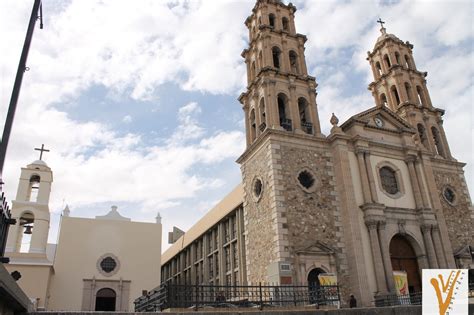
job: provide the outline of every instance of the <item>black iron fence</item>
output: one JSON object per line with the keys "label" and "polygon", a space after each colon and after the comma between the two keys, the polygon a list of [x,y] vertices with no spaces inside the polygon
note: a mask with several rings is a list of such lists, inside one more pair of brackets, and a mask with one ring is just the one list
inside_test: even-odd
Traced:
{"label": "black iron fence", "polygon": [[299,306],[312,305],[316,308],[324,306],[339,308],[340,304],[339,286],[322,286],[318,288],[311,288],[304,286],[261,285],[247,286],[185,285],[165,284],[160,287],[153,290],[135,300],[135,312],[159,311],[170,308],[189,308],[193,309],[220,308],[256,308],[295,307]]}
{"label": "black iron fence", "polygon": [[9,259],[4,256],[6,244],[8,233],[9,225],[15,224],[16,220],[12,219],[8,204],[5,196],[2,191],[0,198],[0,263],[8,263]]}
{"label": "black iron fence", "polygon": [[379,295],[375,296],[375,306],[378,307],[390,306],[403,305],[422,305],[422,292],[415,292],[409,294],[403,295],[391,294],[383,295]]}

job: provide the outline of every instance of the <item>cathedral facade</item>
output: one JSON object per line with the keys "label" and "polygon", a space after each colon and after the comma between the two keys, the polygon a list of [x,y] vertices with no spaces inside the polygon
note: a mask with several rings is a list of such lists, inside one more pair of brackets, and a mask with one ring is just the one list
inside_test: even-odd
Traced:
{"label": "cathedral facade", "polygon": [[474,213],[463,173],[463,163],[457,161],[451,154],[443,126],[444,110],[436,108],[431,101],[426,83],[427,73],[417,69],[412,53],[413,45],[389,34],[383,26],[374,46],[367,56],[374,78],[368,86],[374,98],[374,106],[340,124],[336,112],[331,118],[332,128],[328,136],[321,133],[316,96],[317,80],[308,73],[304,54],[306,37],[296,32],[294,20],[295,6],[275,0],[258,0],[245,23],[249,31],[249,47],[241,53],[247,66],[247,89],[239,98],[245,115],[247,148],[237,161],[241,165],[242,184],[167,250],[162,256],[162,281],[227,284],[270,282],[282,284],[310,284],[316,282],[319,273],[335,273],[345,301],[351,292],[364,305],[371,305],[374,296],[395,293],[394,271],[406,271],[410,292],[421,291],[421,274],[423,268],[473,268],[472,251],[474,247]]}

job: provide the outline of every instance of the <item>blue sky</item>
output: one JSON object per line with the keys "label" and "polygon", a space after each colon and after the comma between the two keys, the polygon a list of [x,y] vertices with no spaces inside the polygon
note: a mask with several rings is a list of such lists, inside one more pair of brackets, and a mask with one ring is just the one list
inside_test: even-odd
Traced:
{"label": "blue sky", "polygon": [[[163,217],[164,233],[174,225],[186,230],[240,181],[240,170],[235,161],[245,147],[243,114],[237,98],[245,89],[245,66],[240,54],[247,45],[247,31],[243,23],[255,1],[190,1],[44,0],[44,30],[36,29],[28,63],[31,70],[25,75],[5,170],[6,188],[9,198],[14,199],[21,167],[38,158],[33,148],[43,143],[52,150],[44,158],[55,173],[50,206],[52,217],[50,240],[55,241],[60,212],[67,202],[74,216],[91,217],[104,214],[114,203],[122,214],[135,220],[152,222],[158,210]],[[459,161],[467,162],[466,177],[469,187],[473,187],[473,66],[472,54],[473,36],[473,5],[468,1],[354,1],[296,0],[296,26],[298,32],[308,36],[305,53],[309,71],[319,82],[317,102],[323,132],[328,134],[330,114],[334,111],[341,121],[375,104],[367,87],[371,79],[370,67],[365,58],[379,34],[377,19],[383,17],[388,32],[414,44],[414,55],[417,69],[428,72],[428,86],[434,106],[446,109],[444,125],[453,154]],[[3,123],[31,7],[32,1],[5,0],[0,3],[0,52],[0,118]]]}

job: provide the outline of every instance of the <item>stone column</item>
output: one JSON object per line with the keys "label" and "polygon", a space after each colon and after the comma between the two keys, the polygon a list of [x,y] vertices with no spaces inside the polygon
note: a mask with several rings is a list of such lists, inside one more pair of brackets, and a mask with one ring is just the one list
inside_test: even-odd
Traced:
{"label": "stone column", "polygon": [[452,158],[452,157],[447,140],[443,126],[443,120],[440,119],[438,122],[439,126],[438,130],[439,130],[441,138],[441,140],[443,143],[443,147],[445,154],[447,158]]}
{"label": "stone column", "polygon": [[389,249],[389,243],[388,238],[386,232],[386,222],[381,221],[383,222],[379,222],[379,236],[381,248],[381,252],[384,266],[386,281],[389,293],[395,293],[395,285],[393,277],[393,269],[390,256]]}
{"label": "stone column", "polygon": [[370,152],[365,152],[365,162],[368,176],[368,180],[370,189],[371,197],[373,202],[378,203],[377,190],[376,192],[375,180],[372,169],[370,158]]}
{"label": "stone column", "polygon": [[311,122],[313,125],[313,133],[316,134],[321,134],[319,119],[318,110],[317,111],[316,95],[315,88],[311,87],[308,89],[309,95],[310,112],[311,118]]}
{"label": "stone column", "polygon": [[411,182],[415,199],[416,208],[418,209],[422,208],[422,204],[421,195],[415,169],[414,164],[415,157],[411,156],[406,159],[406,162],[408,166],[410,177]]}
{"label": "stone column", "polygon": [[249,111],[247,103],[247,102],[246,98],[244,101],[245,105],[243,106],[244,114],[245,125],[246,135],[246,141],[247,147],[250,146],[251,142],[250,133],[250,129],[251,127],[249,123]]}
{"label": "stone column", "polygon": [[20,219],[19,217],[15,218],[17,222],[17,223],[9,226],[9,229],[7,237],[7,241],[6,245],[5,252],[17,252],[21,248],[21,244],[18,244],[18,236],[20,232],[19,229],[21,229],[20,224]]}
{"label": "stone column", "polygon": [[423,224],[421,227],[422,232],[426,250],[430,267],[431,268],[437,269],[438,265],[431,235],[431,225],[427,224]]}
{"label": "stone column", "polygon": [[370,203],[372,202],[370,193],[369,182],[365,165],[364,156],[364,151],[357,148],[356,152],[358,160],[359,169],[362,183],[362,188],[364,200],[364,203]]}
{"label": "stone column", "polygon": [[444,250],[442,244],[440,235],[439,226],[437,225],[433,225],[432,230],[432,236],[434,245],[439,267],[442,268],[448,268],[447,262],[445,257]]}
{"label": "stone column", "polygon": [[292,126],[294,130],[300,130],[301,132],[301,123],[299,115],[299,110],[295,94],[296,87],[293,83],[289,85],[290,97],[289,102],[289,106],[292,122]]}
{"label": "stone column", "polygon": [[260,108],[258,102],[258,95],[253,95],[252,97],[254,102],[255,116],[256,129],[255,132],[256,138],[261,134],[260,127],[259,129],[261,122],[261,117]]}
{"label": "stone column", "polygon": [[418,162],[415,162],[415,169],[418,181],[420,188],[420,192],[422,199],[423,207],[426,208],[430,208],[430,206],[426,192],[425,186],[423,180],[423,173],[422,166],[420,161],[416,161]]}
{"label": "stone column", "polygon": [[277,97],[275,94],[275,89],[276,81],[271,79],[267,82],[268,90],[267,97],[266,101],[268,101],[268,106],[267,108],[268,116],[267,120],[269,124],[268,128],[272,128],[275,129],[280,128],[279,118],[278,111]]}
{"label": "stone column", "polygon": [[377,221],[370,220],[365,222],[367,227],[369,231],[369,234],[371,246],[374,265],[377,286],[378,290],[378,294],[382,293],[386,293],[387,291],[385,280],[385,275],[383,262],[380,248],[380,244],[377,231]]}

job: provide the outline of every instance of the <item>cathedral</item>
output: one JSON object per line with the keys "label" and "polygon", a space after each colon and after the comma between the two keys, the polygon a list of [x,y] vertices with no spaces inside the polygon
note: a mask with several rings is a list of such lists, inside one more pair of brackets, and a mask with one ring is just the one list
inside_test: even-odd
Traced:
{"label": "cathedral", "polygon": [[443,110],[433,104],[426,83],[427,72],[418,70],[412,52],[414,45],[387,32],[381,20],[380,35],[366,56],[373,73],[373,80],[368,87],[374,97],[374,105],[340,123],[335,112],[330,120],[332,127],[329,135],[322,135],[316,99],[317,80],[308,73],[305,58],[305,36],[296,32],[294,21],[296,6],[276,0],[258,0],[245,22],[249,32],[249,46],[242,52],[247,68],[247,89],[239,98],[244,113],[247,147],[237,161],[241,165],[242,183],[237,187],[184,234],[170,237],[173,245],[162,254],[161,282],[228,285],[268,283],[314,285],[321,273],[334,273],[344,301],[353,293],[362,306],[371,306],[376,296],[395,293],[394,272],[401,271],[406,273],[410,292],[420,292],[422,268],[473,268],[472,250],[474,246],[474,213],[463,172],[464,163],[458,162],[451,154],[443,126]]}

